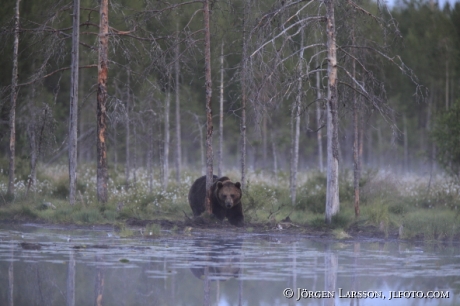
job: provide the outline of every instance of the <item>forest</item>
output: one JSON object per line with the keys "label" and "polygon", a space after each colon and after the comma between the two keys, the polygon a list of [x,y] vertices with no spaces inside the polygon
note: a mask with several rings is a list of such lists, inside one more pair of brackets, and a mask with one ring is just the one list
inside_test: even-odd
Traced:
{"label": "forest", "polygon": [[[228,175],[246,191],[248,213],[271,203],[264,213],[253,215],[253,220],[279,215],[280,207],[292,206],[326,216],[326,224],[347,204],[357,218],[360,213],[360,204],[370,206],[371,202],[367,183],[383,173],[399,178],[412,175],[428,182],[421,189],[432,189],[438,176],[451,190],[425,195],[424,204],[441,192],[449,199],[439,203],[456,210],[460,156],[458,136],[460,108],[457,91],[459,83],[460,3],[440,5],[434,0],[400,0],[391,6],[384,1],[364,0],[224,0],[155,1],[151,0],[42,0],[6,0],[0,8],[1,71],[0,80],[0,194],[0,206],[20,206],[15,213],[37,216],[45,203],[70,211],[75,204],[86,209],[86,220],[91,209],[101,211],[107,220],[117,219],[126,214],[146,218],[129,205],[135,198],[150,216],[174,209],[175,205],[187,206],[186,194],[194,179],[201,175]],[[384,202],[385,211],[396,212],[404,203]],[[374,205],[372,215],[381,221],[381,209]],[[321,189],[321,197],[312,193],[314,188]],[[385,224],[400,224],[385,218]],[[408,207],[421,200],[409,200]]]}

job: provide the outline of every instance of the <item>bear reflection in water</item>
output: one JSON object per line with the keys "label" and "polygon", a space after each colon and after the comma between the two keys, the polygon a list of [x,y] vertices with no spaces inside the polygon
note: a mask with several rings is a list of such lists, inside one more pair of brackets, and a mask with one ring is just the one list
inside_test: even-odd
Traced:
{"label": "bear reflection in water", "polygon": [[194,245],[196,250],[195,255],[190,258],[190,269],[194,276],[203,280],[207,277],[210,280],[227,280],[231,278],[238,278],[240,271],[239,265],[241,256],[241,250],[243,241],[240,239],[213,239],[211,240],[195,240]]}

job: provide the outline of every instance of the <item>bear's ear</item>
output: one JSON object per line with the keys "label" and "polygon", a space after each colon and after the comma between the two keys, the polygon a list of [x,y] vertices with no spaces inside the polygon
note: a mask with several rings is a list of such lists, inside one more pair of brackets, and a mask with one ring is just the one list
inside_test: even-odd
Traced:
{"label": "bear's ear", "polygon": [[239,190],[241,186],[240,182],[236,182],[234,185],[235,185]]}
{"label": "bear's ear", "polygon": [[217,188],[222,188],[223,186],[222,182],[220,181],[218,181],[217,184]]}

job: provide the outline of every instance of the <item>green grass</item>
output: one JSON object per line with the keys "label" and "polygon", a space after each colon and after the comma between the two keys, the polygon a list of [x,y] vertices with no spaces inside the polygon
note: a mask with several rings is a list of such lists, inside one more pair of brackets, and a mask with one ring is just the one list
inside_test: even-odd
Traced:
{"label": "green grass", "polygon": [[[421,177],[399,177],[389,173],[370,171],[364,173],[360,183],[361,189],[361,214],[358,220],[354,218],[352,173],[344,171],[340,176],[340,211],[333,219],[330,225],[325,224],[324,208],[326,196],[326,176],[321,173],[313,171],[299,174],[296,203],[291,203],[288,182],[288,173],[280,172],[277,181],[272,174],[268,175],[261,172],[248,173],[248,179],[243,196],[244,212],[248,231],[256,231],[255,224],[275,224],[288,217],[293,223],[320,231],[331,231],[338,237],[346,237],[345,232],[356,223],[373,226],[386,235],[402,230],[402,238],[433,240],[460,239],[460,230],[457,224],[459,220],[460,187],[456,183],[441,177],[433,180],[428,191],[427,180]],[[127,186],[122,170],[112,171],[109,175],[109,202],[103,205],[98,204],[95,189],[95,170],[84,164],[78,171],[79,178],[77,202],[73,207],[68,204],[67,167],[61,166],[38,169],[36,185],[28,192],[26,181],[17,181],[15,198],[6,198],[7,177],[4,173],[0,174],[0,219],[9,220],[43,220],[50,223],[67,224],[122,224],[129,219],[153,220],[157,219],[184,220],[184,213],[192,217],[187,198],[189,188],[200,173],[185,171],[179,185],[172,178],[166,190],[162,190],[160,181],[153,181],[153,191],[149,191],[148,178],[144,170],[138,168],[137,175],[138,181]],[[144,236],[159,236],[161,227],[152,224],[143,229]],[[135,233],[130,229],[120,225],[121,236],[129,237]],[[240,174],[236,171],[230,171],[226,174],[233,180],[237,181]]]}

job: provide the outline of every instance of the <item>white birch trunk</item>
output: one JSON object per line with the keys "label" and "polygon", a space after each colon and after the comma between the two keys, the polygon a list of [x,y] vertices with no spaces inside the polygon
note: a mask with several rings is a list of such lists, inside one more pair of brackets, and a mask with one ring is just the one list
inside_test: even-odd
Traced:
{"label": "white birch trunk", "polygon": [[298,81],[297,96],[293,106],[291,114],[292,117],[291,122],[292,126],[291,133],[292,131],[291,146],[291,163],[290,184],[290,188],[291,204],[295,206],[296,198],[297,176],[299,153],[299,148],[300,126],[301,105],[302,95],[302,79],[303,65],[304,31],[302,25],[301,34],[301,42],[299,58],[298,70],[299,76]]}
{"label": "white birch trunk", "polygon": [[327,24],[326,33],[327,31],[328,67],[328,85],[327,108],[327,179],[326,202],[326,223],[331,224],[333,216],[339,212],[339,186],[338,182],[339,168],[338,162],[339,158],[338,131],[338,107],[337,84],[337,67],[335,22],[334,9],[334,0],[325,0]]}
{"label": "white birch trunk", "polygon": [[224,95],[224,57],[223,53],[224,49],[224,42],[222,41],[221,45],[220,68],[220,102],[219,125],[219,139],[218,162],[218,176],[221,177],[222,175],[223,151],[223,117]]}

